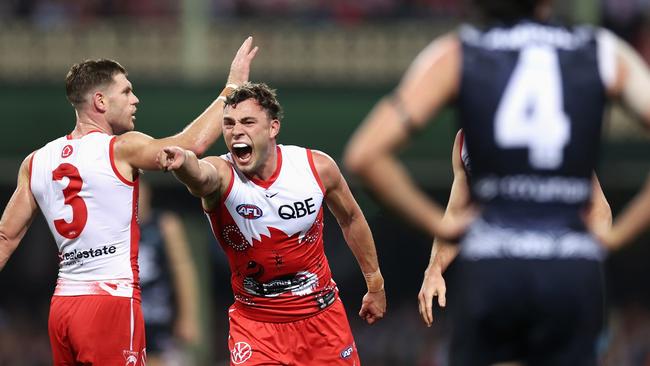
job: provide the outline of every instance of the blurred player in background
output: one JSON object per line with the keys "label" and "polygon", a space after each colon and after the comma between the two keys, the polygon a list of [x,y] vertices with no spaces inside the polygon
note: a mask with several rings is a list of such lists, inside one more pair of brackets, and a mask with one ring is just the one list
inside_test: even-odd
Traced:
{"label": "blurred player in background", "polygon": [[151,205],[152,193],[151,186],[141,178],[138,205],[138,220],[140,228],[139,256],[138,260],[143,314],[144,318],[147,349],[147,364],[151,366],[168,365],[183,365],[192,364],[188,354],[184,350],[197,344],[200,336],[198,283],[196,270],[182,220],[174,212],[154,210]]}
{"label": "blurred player in background", "polygon": [[336,218],[366,280],[368,291],[363,298],[359,315],[371,325],[385,314],[386,300],[373,238],[364,216],[333,159],[321,152],[295,146],[277,145],[276,138],[279,133],[282,110],[274,91],[264,84],[247,83],[227,98],[223,124],[224,140],[230,153],[219,157],[213,156],[198,160],[193,152],[177,147],[166,147],[160,154],[160,163],[186,185],[193,195],[200,197],[214,233],[229,259],[235,303],[229,309],[231,365],[361,365],[346,314],[324,252],[323,231],[323,202],[327,205]]}
{"label": "blurred player in background", "polygon": [[[432,309],[433,297],[437,297],[439,307],[446,307],[446,295],[447,291],[446,284],[443,274],[458,254],[460,246],[436,239],[433,243],[429,264],[425,271],[424,278],[420,292],[418,296],[420,315],[427,326],[431,326],[433,322],[433,313]],[[471,162],[464,142],[464,137],[461,129],[456,136],[452,151],[452,165],[454,177],[448,202],[444,216],[462,215],[463,211],[470,203]],[[595,174],[593,178],[591,201],[586,209],[585,219],[589,227],[598,232],[606,231],[611,227],[612,221],[611,209]]]}
{"label": "blurred player in background", "polygon": [[220,136],[224,97],[248,79],[250,64],[257,51],[250,37],[242,45],[232,62],[227,86],[216,100],[195,120],[177,135],[161,139],[155,139],[133,130],[138,102],[124,67],[112,60],[89,60],[72,66],[66,77],[67,98],[76,111],[76,126],[70,134],[54,140],[27,157],[20,167],[17,187],[0,220],[0,270],[4,266],[24,235],[39,208],[43,213],[59,249],[60,267],[57,283],[51,303],[48,326],[54,365],[86,364],[103,365],[144,365],[146,361],[144,325],[141,312],[137,262],[139,232],[137,223],[138,173],[140,169],[157,170],[156,155],[165,146],[176,144],[201,154]]}
{"label": "blurred player in background", "polygon": [[550,0],[473,0],[483,19],[482,27],[467,25],[432,42],[414,61],[395,91],[378,103],[349,144],[346,154],[347,167],[362,177],[381,199],[414,224],[443,239],[459,235],[467,223],[467,215],[447,215],[443,221],[443,210],[415,186],[395,156],[396,150],[448,103],[455,103],[471,161],[471,200],[482,210],[479,218],[472,222],[462,239],[458,261],[459,293],[453,308],[454,331],[451,353],[451,365],[485,365],[515,361],[533,365],[596,365],[596,342],[603,320],[602,248],[589,232],[582,215],[592,195],[591,177],[597,160],[604,109],[608,100],[620,98],[650,125],[650,78],[646,66],[629,46],[609,32],[589,27],[563,27],[549,24]]}

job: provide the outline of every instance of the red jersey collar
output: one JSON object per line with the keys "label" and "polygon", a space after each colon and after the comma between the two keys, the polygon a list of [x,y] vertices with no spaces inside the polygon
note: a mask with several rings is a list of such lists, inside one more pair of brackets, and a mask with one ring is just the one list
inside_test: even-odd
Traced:
{"label": "red jersey collar", "polygon": [[263,180],[255,177],[251,177],[247,176],[253,183],[266,189],[270,187],[277,179],[280,173],[282,164],[282,152],[280,146],[276,146],[277,155],[277,159],[275,171],[267,180]]}

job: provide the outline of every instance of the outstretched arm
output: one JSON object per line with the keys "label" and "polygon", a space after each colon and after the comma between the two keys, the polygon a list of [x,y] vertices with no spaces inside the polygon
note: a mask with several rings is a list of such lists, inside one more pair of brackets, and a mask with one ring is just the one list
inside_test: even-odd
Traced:
{"label": "outstretched arm", "polygon": [[237,85],[241,85],[248,80],[251,64],[259,48],[252,46],[252,37],[248,37],[237,52],[232,62],[227,84],[219,96],[212,102],[210,106],[180,133],[170,137],[159,139],[155,139],[142,133],[133,131],[118,136],[114,147],[117,169],[127,177],[133,177],[132,169],[140,169],[153,170],[157,169],[156,156],[161,149],[166,146],[178,146],[192,151],[198,155],[202,155],[216,140],[221,134],[222,121],[225,96],[231,93]]}
{"label": "outstretched arm", "polygon": [[17,186],[4,211],[0,220],[0,270],[2,270],[9,258],[17,247],[31,224],[36,214],[38,207],[30,188],[30,162],[33,154],[32,152],[23,162],[20,167],[18,175]]}
{"label": "outstretched arm", "polygon": [[460,77],[461,57],[461,49],[460,42],[456,36],[446,36],[434,42],[417,57],[393,94],[386,97],[377,104],[354,135],[346,148],[345,159],[346,168],[361,177],[364,181],[379,197],[383,201],[412,223],[424,230],[432,236],[455,237],[463,230],[463,225],[440,225],[444,210],[416,186],[402,164],[396,158],[397,150],[407,141],[412,130],[422,128],[457,92]]}
{"label": "outstretched arm", "polygon": [[328,206],[340,225],[345,239],[360,267],[366,281],[368,292],[364,296],[359,314],[369,325],[383,318],[386,310],[386,303],[383,278],[379,267],[375,245],[369,226],[360,208],[352,195],[346,182],[336,164],[329,156],[317,151],[313,151],[313,159],[315,167],[325,189],[325,199]]}
{"label": "outstretched arm", "polygon": [[[446,284],[443,275],[442,275],[449,265],[457,256],[459,249],[458,245],[448,243],[443,240],[435,239],[433,243],[429,265],[425,271],[422,286],[418,296],[419,310],[421,316],[426,325],[430,327],[433,322],[433,312],[432,308],[433,298],[437,296],[439,306],[446,307]],[[454,177],[447,207],[443,220],[461,214],[470,202],[469,187],[465,170],[460,154],[462,145],[462,131],[459,131],[456,136],[452,151],[452,164]]]}
{"label": "outstretched arm", "polygon": [[185,184],[191,194],[202,199],[203,206],[207,210],[211,210],[224,193],[233,178],[230,164],[221,158],[212,156],[199,160],[193,152],[176,146],[164,147],[160,152],[156,160],[160,169],[164,171],[172,171],[178,180]]}

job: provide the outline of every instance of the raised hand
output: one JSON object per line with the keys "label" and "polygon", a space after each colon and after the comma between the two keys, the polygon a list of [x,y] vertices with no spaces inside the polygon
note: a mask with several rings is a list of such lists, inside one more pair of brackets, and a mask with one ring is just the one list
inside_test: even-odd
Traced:
{"label": "raised hand", "polygon": [[169,146],[163,148],[158,154],[157,158],[157,162],[161,170],[166,171],[173,171],[179,169],[184,163],[186,159],[186,150],[176,146]]}
{"label": "raised hand", "polygon": [[231,64],[230,71],[228,78],[227,83],[232,83],[237,85],[241,85],[248,81],[249,77],[251,64],[259,48],[257,46],[253,47],[253,38],[249,35],[240,47],[235,56]]}

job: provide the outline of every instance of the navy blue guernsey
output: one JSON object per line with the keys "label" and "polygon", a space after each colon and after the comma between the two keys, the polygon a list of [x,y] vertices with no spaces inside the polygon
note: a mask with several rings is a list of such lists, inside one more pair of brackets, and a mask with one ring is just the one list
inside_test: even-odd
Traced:
{"label": "navy blue guernsey", "polygon": [[482,30],[469,26],[462,27],[459,33],[462,44],[462,74],[457,106],[468,152],[472,163],[470,184],[473,199],[483,206],[483,220],[488,223],[515,228],[585,230],[579,214],[591,196],[591,176],[597,161],[603,115],[606,102],[606,93],[599,66],[597,29],[586,27],[568,28],[524,22],[511,27]]}
{"label": "navy blue guernsey", "polygon": [[153,211],[148,221],[140,223],[139,266],[139,273],[142,296],[142,308],[146,326],[169,327],[170,333],[175,310],[173,288],[167,253],[160,223],[160,213]]}

